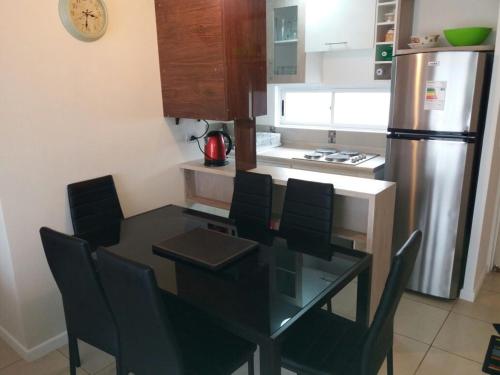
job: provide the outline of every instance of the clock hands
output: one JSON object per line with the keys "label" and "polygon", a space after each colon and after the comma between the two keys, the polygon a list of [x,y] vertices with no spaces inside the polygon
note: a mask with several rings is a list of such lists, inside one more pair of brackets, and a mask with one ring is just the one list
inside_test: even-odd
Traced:
{"label": "clock hands", "polygon": [[93,12],[87,9],[84,11],[82,11],[82,13],[85,17],[85,27],[88,31],[89,27],[88,23],[89,17],[95,18],[99,18],[97,16],[93,14]]}

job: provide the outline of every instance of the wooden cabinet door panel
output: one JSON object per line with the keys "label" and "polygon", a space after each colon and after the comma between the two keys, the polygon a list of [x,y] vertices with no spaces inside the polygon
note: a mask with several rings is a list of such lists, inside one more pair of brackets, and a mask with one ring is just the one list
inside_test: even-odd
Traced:
{"label": "wooden cabinet door panel", "polygon": [[225,56],[222,19],[222,9],[220,0],[156,0],[158,40],[164,108],[164,116],[169,117],[180,117],[223,120],[227,118],[226,101]]}
{"label": "wooden cabinet door panel", "polygon": [[[230,110],[231,119],[247,119],[267,113],[266,49],[266,5],[264,0],[225,0],[224,11],[224,22],[228,89],[228,103]],[[235,96],[235,89],[239,91]]]}
{"label": "wooden cabinet door panel", "polygon": [[225,78],[223,64],[205,63],[171,63],[167,62],[162,73],[167,84],[163,86],[164,109],[166,117],[171,117],[224,120],[228,117],[226,101]]}

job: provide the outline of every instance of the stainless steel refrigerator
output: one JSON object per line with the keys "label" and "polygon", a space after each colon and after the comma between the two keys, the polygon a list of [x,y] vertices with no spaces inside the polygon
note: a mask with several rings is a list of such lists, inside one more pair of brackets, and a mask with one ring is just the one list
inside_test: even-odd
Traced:
{"label": "stainless steel refrigerator", "polygon": [[394,250],[398,249],[415,229],[423,231],[423,243],[407,289],[446,299],[456,299],[462,286],[471,224],[482,136],[486,114],[492,58],[492,54],[485,52],[454,52],[418,53],[398,56],[394,59],[390,123],[388,128],[385,180],[397,182],[397,191],[393,246]]}

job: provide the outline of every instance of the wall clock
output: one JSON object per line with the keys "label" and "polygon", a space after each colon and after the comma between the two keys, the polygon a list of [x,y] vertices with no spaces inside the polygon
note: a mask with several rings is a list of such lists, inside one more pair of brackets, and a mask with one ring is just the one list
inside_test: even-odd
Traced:
{"label": "wall clock", "polygon": [[62,23],[71,35],[80,40],[90,42],[98,39],[104,35],[107,27],[107,11],[103,0],[59,0],[59,13]]}

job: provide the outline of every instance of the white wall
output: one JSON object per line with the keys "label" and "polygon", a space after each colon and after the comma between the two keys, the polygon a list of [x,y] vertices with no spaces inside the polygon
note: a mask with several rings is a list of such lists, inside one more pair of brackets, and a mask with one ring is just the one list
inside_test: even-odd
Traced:
{"label": "white wall", "polygon": [[[498,190],[498,184],[500,173],[500,161],[497,156],[500,149],[500,60],[500,51],[496,50],[489,105],[482,150],[481,161],[471,235],[469,250],[467,260],[467,265],[463,289],[461,293],[461,297],[468,300],[474,300],[491,265],[491,255],[495,245],[495,214]],[[497,45],[500,45],[500,34],[497,34]]]}
{"label": "white wall", "polygon": [[441,34],[440,44],[449,45],[442,33],[443,29],[478,26],[492,27],[494,30],[486,42],[492,44],[495,42],[498,12],[498,0],[415,0],[414,20],[413,31],[417,35]]}
{"label": "white wall", "polygon": [[351,87],[349,86],[383,87],[390,90],[390,83],[385,81],[374,81],[374,52],[371,48],[367,50],[363,50],[331,53],[325,53],[323,61],[323,83],[338,86]]}
{"label": "white wall", "polygon": [[[500,174],[494,187],[496,191],[493,195],[496,195],[494,206],[493,222],[492,227],[490,245],[491,243],[491,252],[490,256],[491,262],[488,266],[492,267],[495,266],[500,267],[500,191],[497,186],[500,186]],[[500,150],[500,142],[497,142],[496,146],[496,150],[493,152],[497,155]]]}
{"label": "white wall", "polygon": [[60,296],[45,260],[37,230],[44,225],[67,232],[71,232],[65,186],[69,183],[106,174],[114,174],[125,214],[130,215],[182,199],[183,183],[176,164],[200,156],[194,145],[185,143],[186,136],[198,125],[186,120],[179,128],[163,119],[154,8],[154,0],[106,0],[109,13],[109,30],[103,38],[93,43],[80,42],[66,32],[58,18],[58,0],[35,1],[17,0],[0,2],[0,14],[4,15],[0,24],[0,182],[0,195],[5,226],[0,225],[1,295],[0,326],[21,344],[25,355],[30,356],[38,345],[63,333],[65,329]]}
{"label": "white wall", "polygon": [[16,283],[10,250],[3,213],[1,202],[0,203],[0,302],[0,320],[1,324],[0,329],[4,336],[9,336],[18,341],[24,341],[24,331],[19,318],[20,316],[17,288]]}

